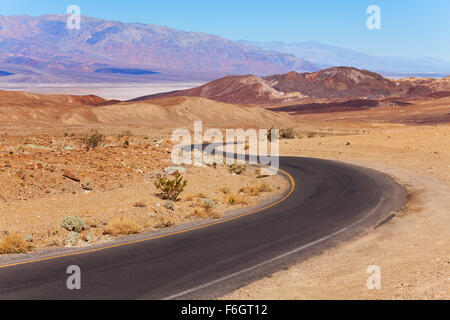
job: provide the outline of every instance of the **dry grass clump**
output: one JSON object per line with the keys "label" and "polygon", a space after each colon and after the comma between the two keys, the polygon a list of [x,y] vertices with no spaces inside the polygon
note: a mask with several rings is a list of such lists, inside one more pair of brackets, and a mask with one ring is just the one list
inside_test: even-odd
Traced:
{"label": "dry grass clump", "polygon": [[156,218],[156,222],[154,226],[156,228],[168,228],[174,226],[176,223],[176,219],[172,216],[159,216]]}
{"label": "dry grass clump", "polygon": [[225,203],[232,206],[237,205],[248,205],[249,203],[249,202],[248,198],[242,195],[238,194],[232,194],[225,197]]}
{"label": "dry grass clump", "polygon": [[0,254],[21,254],[26,253],[31,250],[29,243],[26,242],[24,238],[17,234],[11,234],[4,237],[0,243]]}
{"label": "dry grass clump", "polygon": [[207,197],[207,195],[205,193],[201,192],[197,194],[197,197],[202,199],[206,199]]}
{"label": "dry grass clump", "polygon": [[220,193],[221,192],[226,195],[230,195],[231,193],[231,189],[227,187],[224,187],[220,189]]}
{"label": "dry grass clump", "polygon": [[264,183],[260,184],[258,184],[251,186],[247,186],[243,188],[240,189],[239,193],[243,193],[252,196],[258,196],[262,193],[267,192],[271,192],[272,190],[268,184]]}
{"label": "dry grass clump", "polygon": [[121,235],[127,235],[136,234],[140,232],[141,230],[140,226],[138,225],[136,221],[128,217],[124,216],[120,216],[118,217],[112,218],[108,223],[104,230],[104,233],[107,234],[114,236]]}
{"label": "dry grass clump", "polygon": [[134,203],[134,207],[139,208],[145,208],[147,207],[145,203],[141,201]]}
{"label": "dry grass clump", "polygon": [[196,199],[198,200],[194,203],[190,205],[193,209],[189,215],[189,217],[204,219],[208,219],[210,218],[217,219],[221,217],[221,215],[215,210],[216,202],[212,200],[207,199],[202,201],[203,200]]}
{"label": "dry grass clump", "polygon": [[185,201],[190,202],[194,200],[194,195],[190,194],[186,195],[183,199]]}

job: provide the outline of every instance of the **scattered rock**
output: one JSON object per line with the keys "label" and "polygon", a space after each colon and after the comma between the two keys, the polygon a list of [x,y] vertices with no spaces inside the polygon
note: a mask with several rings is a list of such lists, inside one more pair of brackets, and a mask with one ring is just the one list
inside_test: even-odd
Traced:
{"label": "scattered rock", "polygon": [[74,175],[68,171],[66,170],[64,170],[63,174],[63,178],[64,177],[73,181],[77,182],[81,182],[81,179],[78,178]]}
{"label": "scattered rock", "polygon": [[174,211],[175,210],[175,206],[173,202],[174,201],[167,200],[164,202],[164,206],[166,209]]}
{"label": "scattered rock", "polygon": [[164,169],[164,173],[168,175],[172,175],[176,173],[177,172],[181,173],[179,174],[184,174],[186,171],[186,169],[182,167],[176,166],[172,167],[167,167]]}
{"label": "scattered rock", "polygon": [[351,146],[351,142],[347,142],[346,146]]}
{"label": "scattered rock", "polygon": [[27,234],[25,237],[25,240],[30,243],[34,242],[33,241],[33,236],[31,234]]}
{"label": "scattered rock", "polygon": [[92,191],[93,189],[93,187],[90,181],[84,181],[81,185],[84,190],[88,191]]}
{"label": "scattered rock", "polygon": [[216,206],[216,204],[213,200],[209,199],[205,199],[203,200],[204,202],[207,206],[212,208]]}

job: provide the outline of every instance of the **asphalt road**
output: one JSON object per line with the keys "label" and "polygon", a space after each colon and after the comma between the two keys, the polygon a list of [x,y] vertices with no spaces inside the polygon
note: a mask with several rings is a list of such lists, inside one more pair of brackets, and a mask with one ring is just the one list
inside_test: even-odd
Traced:
{"label": "asphalt road", "polygon": [[[281,157],[281,169],[289,173],[295,181],[295,188],[288,198],[277,205],[249,215],[203,228],[159,238],[86,253],[0,268],[0,299],[206,299],[218,297],[283,268],[318,254],[342,241],[349,240],[368,228],[379,225],[394,211],[403,207],[406,202],[406,190],[385,174],[371,170],[342,163],[309,158]],[[68,290],[66,284],[69,275],[65,272],[70,264],[81,267],[81,290]],[[364,271],[368,266],[360,266]]]}

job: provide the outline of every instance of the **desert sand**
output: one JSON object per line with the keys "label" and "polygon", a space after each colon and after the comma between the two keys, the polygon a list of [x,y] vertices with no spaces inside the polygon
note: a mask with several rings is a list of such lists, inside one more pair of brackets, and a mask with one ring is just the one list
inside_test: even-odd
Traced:
{"label": "desert sand", "polygon": [[[376,169],[389,174],[409,190],[409,204],[390,221],[376,229],[368,231],[357,239],[340,245],[306,261],[279,272],[228,295],[224,299],[450,299],[450,124],[437,124],[450,110],[449,100],[444,100],[424,101],[411,108],[382,108],[365,111],[330,114],[295,116],[301,124],[296,128],[303,138],[281,142],[281,155],[314,157],[344,161]],[[381,267],[382,285],[381,290],[368,290],[366,284],[368,278],[367,269],[371,264]]]}

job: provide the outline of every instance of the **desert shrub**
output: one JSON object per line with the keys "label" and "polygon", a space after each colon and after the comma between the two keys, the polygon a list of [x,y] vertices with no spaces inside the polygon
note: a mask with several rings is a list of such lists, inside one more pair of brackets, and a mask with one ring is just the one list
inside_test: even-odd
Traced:
{"label": "desert shrub", "polygon": [[235,163],[231,165],[229,165],[227,166],[228,172],[232,174],[238,175],[242,175],[243,174],[247,171],[248,167],[247,164],[243,164]]}
{"label": "desert shrub", "polygon": [[100,145],[104,140],[104,135],[98,132],[100,131],[97,130],[92,130],[91,133],[86,135],[82,140],[85,145],[90,149],[94,149]]}
{"label": "desert shrub", "polygon": [[64,217],[61,223],[61,227],[65,229],[70,232],[75,232],[80,233],[88,229],[88,226],[83,219],[77,216],[67,216],[69,217]]}
{"label": "desert shrub", "polygon": [[0,243],[0,254],[22,254],[28,252],[31,248],[29,244],[24,238],[17,234],[10,234],[5,237],[5,239],[4,237]]}
{"label": "desert shrub", "polygon": [[237,205],[246,205],[249,203],[248,199],[244,196],[237,194],[233,194],[235,195],[229,195],[226,197],[225,198],[225,203],[232,206]]}
{"label": "desert shrub", "polygon": [[184,190],[187,185],[187,182],[178,171],[174,175],[174,179],[172,180],[166,177],[159,177],[155,183],[155,187],[161,192],[157,195],[162,199],[165,200],[177,201],[179,196]]}
{"label": "desert shrub", "polygon": [[104,233],[107,234],[114,236],[119,235],[128,235],[140,233],[141,229],[135,220],[132,219],[128,217],[123,216],[119,216],[119,217],[112,218],[108,223],[104,230]]}
{"label": "desert shrub", "polygon": [[295,139],[295,132],[293,128],[288,128],[286,129],[281,129],[280,132],[280,139]]}

